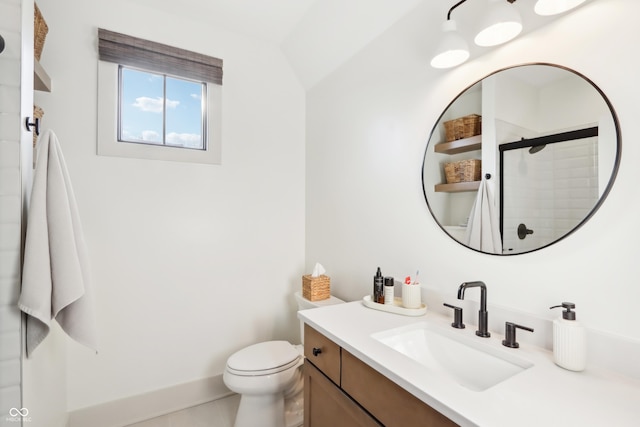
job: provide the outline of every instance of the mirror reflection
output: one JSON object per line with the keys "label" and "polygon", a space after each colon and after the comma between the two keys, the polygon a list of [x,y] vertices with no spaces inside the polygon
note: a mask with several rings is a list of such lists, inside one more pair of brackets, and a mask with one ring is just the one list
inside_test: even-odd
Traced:
{"label": "mirror reflection", "polygon": [[529,64],[515,67],[493,73],[462,92],[445,110],[435,125],[426,149],[423,167],[423,190],[429,209],[441,228],[458,242],[474,250],[490,254],[507,255],[526,253],[551,245],[578,229],[601,205],[612,185],[616,174],[620,155],[619,127],[613,109],[603,93],[585,77],[569,69],[549,64]]}

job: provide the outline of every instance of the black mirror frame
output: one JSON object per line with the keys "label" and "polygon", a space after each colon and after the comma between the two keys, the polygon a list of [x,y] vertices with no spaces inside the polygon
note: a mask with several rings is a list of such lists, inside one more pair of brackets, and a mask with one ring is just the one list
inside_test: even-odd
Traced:
{"label": "black mirror frame", "polygon": [[[616,112],[606,94],[590,79],[581,73],[567,67],[555,64],[542,62],[532,62],[502,68],[486,75],[468,86],[463,90],[445,107],[433,126],[428,139],[423,160],[421,171],[421,179],[424,198],[430,213],[432,217],[445,234],[463,247],[482,254],[497,256],[510,256],[523,255],[541,250],[561,241],[578,230],[591,218],[602,205],[609,194],[616,180],[621,160],[622,148],[622,140],[619,120]],[[548,66],[561,69],[567,71],[580,77],[590,84],[600,95],[610,110],[615,127],[616,137],[616,154],[612,172],[607,185],[598,201],[585,218],[581,221],[572,229],[561,237],[545,245],[529,251],[513,253],[504,253],[498,254],[486,252],[470,247],[459,241],[449,234],[444,227],[436,217],[427,197],[427,190],[425,186],[425,175],[426,157],[430,148],[431,140],[436,130],[444,115],[453,104],[457,101],[459,97],[476,84],[489,77],[504,71],[532,65],[537,65]]]}

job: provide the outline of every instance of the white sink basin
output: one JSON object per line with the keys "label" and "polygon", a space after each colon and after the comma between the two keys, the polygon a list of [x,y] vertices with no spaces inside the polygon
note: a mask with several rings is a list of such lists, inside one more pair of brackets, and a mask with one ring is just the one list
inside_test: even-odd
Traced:
{"label": "white sink basin", "polygon": [[444,329],[430,325],[424,321],[414,324],[373,334],[373,338],[419,363],[429,369],[443,372],[461,385],[473,391],[483,391],[533,366],[531,362],[509,353],[519,350],[495,348],[495,341],[489,343],[482,341],[486,339],[475,336],[472,331],[467,330],[461,331]]}

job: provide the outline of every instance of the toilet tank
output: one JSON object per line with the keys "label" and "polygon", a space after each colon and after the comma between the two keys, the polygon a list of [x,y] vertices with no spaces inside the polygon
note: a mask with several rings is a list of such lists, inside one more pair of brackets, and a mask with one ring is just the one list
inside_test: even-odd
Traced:
{"label": "toilet tank", "polygon": [[[315,308],[337,304],[344,303],[344,301],[332,295],[328,299],[316,301],[311,301],[303,297],[301,292],[299,291],[294,294],[298,306],[298,310],[303,310]],[[300,324],[300,333],[301,343],[304,343],[304,323],[301,319]]]}

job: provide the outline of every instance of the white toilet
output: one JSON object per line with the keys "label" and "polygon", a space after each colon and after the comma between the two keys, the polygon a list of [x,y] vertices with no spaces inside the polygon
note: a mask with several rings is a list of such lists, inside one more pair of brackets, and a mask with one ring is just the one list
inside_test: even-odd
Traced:
{"label": "white toilet", "polygon": [[[294,345],[286,341],[268,341],[249,346],[233,354],[228,358],[223,377],[224,383],[230,390],[240,394],[241,398],[234,427],[300,427],[303,422],[303,387],[302,366],[304,358],[302,345]],[[328,299],[320,301],[310,301],[302,297],[301,292],[296,292],[295,297],[300,310],[341,303],[345,302],[332,296]],[[303,323],[301,322],[301,337],[303,338]]]}

